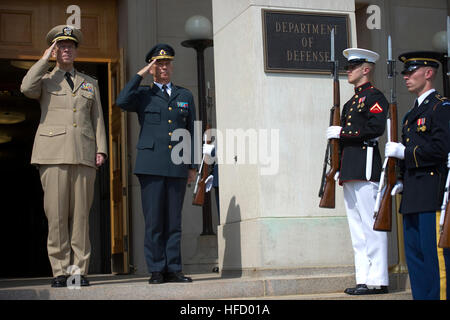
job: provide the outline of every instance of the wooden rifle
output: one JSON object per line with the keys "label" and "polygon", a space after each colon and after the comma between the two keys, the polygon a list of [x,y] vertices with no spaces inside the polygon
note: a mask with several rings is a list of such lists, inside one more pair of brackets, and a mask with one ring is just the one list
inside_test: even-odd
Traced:
{"label": "wooden rifle", "polygon": [[[319,207],[324,208],[335,208],[335,176],[339,169],[339,139],[329,139],[327,143],[327,147],[325,155],[324,165],[319,194],[320,199]],[[332,64],[333,86],[333,106],[330,111],[330,126],[340,126],[340,96],[339,73],[338,60],[335,56],[335,46],[334,42],[335,36],[335,30],[333,27],[331,34],[331,46],[330,61]],[[329,162],[330,166],[330,170],[326,173],[326,169]]]}
{"label": "wooden rifle", "polygon": [[[194,188],[193,196],[193,200],[192,204],[195,205],[199,206],[203,206],[205,200],[206,186],[206,179],[208,178],[209,174],[209,166],[205,161],[206,154],[203,154],[202,160],[199,171],[198,170],[196,181]],[[210,143],[208,142],[208,138],[205,132],[209,129],[209,125],[208,125],[204,134],[203,138],[203,142],[206,143]]]}
{"label": "wooden rifle", "polygon": [[[396,158],[391,157],[389,158],[385,158],[379,184],[374,211],[374,216],[375,220],[373,229],[377,231],[391,231],[392,227],[392,197],[391,192],[397,181],[396,165],[397,161]],[[387,60],[388,69],[387,74],[392,83],[391,88],[391,94],[389,108],[389,116],[387,120],[387,136],[389,142],[398,142],[397,104],[396,97],[396,70],[395,65],[396,61],[392,59],[392,51],[391,38],[389,35],[388,40],[388,62]]]}
{"label": "wooden rifle", "polygon": [[450,206],[448,205],[448,201],[450,182],[450,171],[449,169],[445,186],[445,190],[442,204],[441,208],[440,227],[439,234],[440,232],[440,237],[438,245],[441,248],[450,248],[450,221],[449,215],[450,217]]}
{"label": "wooden rifle", "polygon": [[[448,204],[448,199],[450,184],[450,168],[447,175],[447,179],[445,187],[445,191],[443,200],[443,204],[441,208],[440,229],[440,237],[438,245],[441,248],[450,248],[450,225],[449,227],[450,221],[450,207]],[[447,17],[447,66],[450,65],[450,17]],[[447,80],[447,92],[448,90],[448,78]],[[450,76],[450,73],[447,73],[447,76]],[[446,70],[450,70],[448,66]],[[450,123],[449,125],[449,131],[450,129]],[[445,206],[443,205],[445,201]]]}

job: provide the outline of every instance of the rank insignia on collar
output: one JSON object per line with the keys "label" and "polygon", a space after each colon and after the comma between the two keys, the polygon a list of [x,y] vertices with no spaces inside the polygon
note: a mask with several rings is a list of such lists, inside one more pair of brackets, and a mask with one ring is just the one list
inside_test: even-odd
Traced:
{"label": "rank insignia on collar", "polygon": [[177,107],[185,109],[189,108],[188,107],[188,103],[186,102],[177,102]]}
{"label": "rank insignia on collar", "polygon": [[377,101],[370,109],[370,113],[379,113],[383,112],[383,109],[378,103]]}

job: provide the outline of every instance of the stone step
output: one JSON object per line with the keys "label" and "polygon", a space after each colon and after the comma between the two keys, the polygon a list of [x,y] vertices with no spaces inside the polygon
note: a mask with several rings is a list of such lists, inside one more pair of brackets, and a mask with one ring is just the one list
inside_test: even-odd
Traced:
{"label": "stone step", "polygon": [[229,300],[291,300],[412,300],[412,295],[410,289],[404,289],[406,290],[395,291],[391,291],[387,294],[386,294],[355,296],[348,295],[344,293],[332,293],[310,294],[287,295],[277,296],[253,297],[226,299]]}
{"label": "stone step", "polygon": [[[291,275],[282,275],[276,276],[223,278],[219,273],[190,274],[194,281],[190,283],[167,283],[155,285],[148,285],[148,276],[124,275],[93,275],[88,277],[92,286],[75,289],[50,287],[50,278],[24,279],[0,279],[0,300],[121,300],[193,300],[216,299],[316,299],[340,299],[355,298],[341,293],[345,288],[354,286],[354,274],[347,273],[337,274]],[[407,290],[407,275],[401,274],[392,274],[390,289],[393,294],[383,295],[376,295],[381,299],[407,299],[410,295]]]}

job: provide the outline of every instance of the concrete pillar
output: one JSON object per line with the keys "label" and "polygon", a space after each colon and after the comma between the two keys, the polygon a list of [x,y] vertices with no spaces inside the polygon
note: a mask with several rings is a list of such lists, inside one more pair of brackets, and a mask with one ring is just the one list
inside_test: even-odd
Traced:
{"label": "concrete pillar", "polygon": [[[329,124],[329,111],[332,104],[332,78],[327,74],[264,73],[262,9],[290,10],[304,12],[336,13],[349,15],[350,45],[356,47],[354,1],[310,0],[213,0],[214,52],[217,113],[217,127],[222,135],[222,159],[219,167],[221,222],[218,230],[219,268],[225,273],[237,272],[274,271],[316,267],[353,266],[353,255],[341,188],[336,186],[336,209],[322,209],[318,207],[319,202],[318,193],[326,144],[325,131]],[[226,145],[238,129],[249,136],[256,135],[257,145],[250,146],[248,137],[245,151],[237,148],[226,150]],[[353,95],[353,87],[347,83],[346,76],[341,76],[341,106]]]}

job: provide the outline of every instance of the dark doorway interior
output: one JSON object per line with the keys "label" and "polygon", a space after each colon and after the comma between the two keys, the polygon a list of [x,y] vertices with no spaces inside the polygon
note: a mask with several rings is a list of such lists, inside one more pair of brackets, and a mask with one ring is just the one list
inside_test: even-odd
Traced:
{"label": "dark doorway interior", "polygon": [[[40,113],[39,103],[35,100],[26,98],[20,91],[20,84],[29,67],[33,62],[17,62],[9,60],[0,60],[0,129],[0,252],[1,256],[0,271],[0,277],[44,277],[52,275],[47,255],[46,242],[48,230],[46,217],[43,208],[43,193],[37,169],[30,164],[31,152],[35,133],[39,123]],[[94,202],[90,214],[90,234],[92,250],[89,273],[111,273],[110,254],[109,163],[98,169]],[[108,83],[107,64],[95,63],[77,63],[75,68],[98,79],[100,88],[106,129],[108,132]],[[11,116],[24,117],[23,121],[16,123],[6,123]]]}

